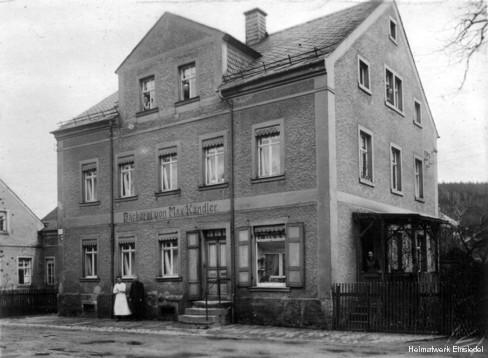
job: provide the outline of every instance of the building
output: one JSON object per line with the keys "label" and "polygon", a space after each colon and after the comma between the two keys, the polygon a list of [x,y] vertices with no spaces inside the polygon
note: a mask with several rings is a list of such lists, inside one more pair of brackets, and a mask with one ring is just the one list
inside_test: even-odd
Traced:
{"label": "building", "polygon": [[56,268],[57,242],[45,243],[40,232],[44,227],[43,223],[7,185],[4,181],[0,179],[0,289],[37,288],[56,287],[57,282],[56,275]]}
{"label": "building", "polygon": [[[169,305],[181,313],[196,300],[219,297],[231,303],[236,321],[297,326],[329,326],[332,312],[331,284],[437,271],[437,133],[395,2],[370,1],[272,34],[266,33],[266,13],[259,8],[246,12],[246,43],[215,29],[168,12],[162,16],[116,70],[119,80],[119,91],[54,131],[58,144],[58,224],[63,233],[64,267],[60,308],[62,315],[96,309],[99,315],[109,315],[113,277],[120,274],[128,283],[136,273],[147,287],[147,317],[162,317]],[[378,272],[364,272],[368,252],[377,256]]]}

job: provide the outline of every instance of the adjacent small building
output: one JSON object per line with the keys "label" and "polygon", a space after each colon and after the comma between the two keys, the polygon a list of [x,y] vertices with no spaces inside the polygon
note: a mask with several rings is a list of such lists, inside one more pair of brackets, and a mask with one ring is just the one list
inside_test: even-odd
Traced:
{"label": "adjacent small building", "polygon": [[44,240],[41,233],[44,228],[44,224],[32,211],[7,185],[4,181],[0,179],[0,289],[43,288],[49,287],[56,288],[57,283],[56,268],[57,244],[57,234],[54,241],[49,243]]}
{"label": "adjacent small building", "polygon": [[[76,314],[95,310],[100,315],[110,315],[113,278],[119,275],[129,283],[137,274],[147,288],[147,317],[163,317],[169,305],[180,313],[197,300],[218,298],[230,303],[237,322],[330,327],[332,312],[331,287],[332,283],[435,275],[438,268],[437,132],[395,2],[371,1],[269,35],[266,29],[266,13],[259,8],[246,12],[246,39],[245,43],[221,31],[171,13],[162,16],[116,70],[119,80],[119,90],[77,117],[66,122],[53,132],[58,142],[58,226],[64,236],[60,248],[63,264],[59,301],[61,314]],[[377,261],[373,273],[367,263],[370,250]]]}

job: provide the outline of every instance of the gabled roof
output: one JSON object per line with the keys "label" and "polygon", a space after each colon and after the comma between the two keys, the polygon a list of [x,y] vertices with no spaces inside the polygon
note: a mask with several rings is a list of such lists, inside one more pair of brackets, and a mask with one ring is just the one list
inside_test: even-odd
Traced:
{"label": "gabled roof", "polygon": [[295,66],[299,63],[303,64],[316,60],[320,56],[326,56],[334,51],[341,42],[383,2],[375,0],[363,3],[277,32],[270,35],[252,48],[263,55],[248,66],[232,73],[227,74],[224,78],[224,87],[228,83],[236,81],[241,82],[261,77],[269,74],[283,71]]}
{"label": "gabled roof", "polygon": [[4,187],[6,191],[10,192],[12,196],[26,211],[29,215],[39,223],[37,224],[41,224],[41,222],[37,215],[30,209],[27,205],[1,178],[0,180],[0,187]]}
{"label": "gabled roof", "polygon": [[118,91],[117,91],[96,104],[72,119],[59,123],[59,127],[54,133],[58,131],[85,124],[97,122],[113,118],[118,115],[117,105],[118,107]]}

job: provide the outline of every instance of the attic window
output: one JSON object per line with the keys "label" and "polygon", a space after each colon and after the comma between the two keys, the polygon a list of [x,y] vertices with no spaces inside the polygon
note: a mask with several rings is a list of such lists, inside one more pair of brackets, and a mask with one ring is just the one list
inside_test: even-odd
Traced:
{"label": "attic window", "polygon": [[144,111],[156,108],[155,97],[155,93],[154,76],[153,76],[140,80],[141,88],[141,110]]}
{"label": "attic window", "polygon": [[7,233],[7,212],[5,211],[0,211],[0,233]]}
{"label": "attic window", "polygon": [[195,62],[187,65],[182,66],[179,68],[180,80],[180,100],[183,101],[191,99],[197,96],[196,79],[196,71]]}
{"label": "attic window", "polygon": [[397,42],[397,25],[396,21],[391,18],[390,17],[389,28],[389,36],[392,41],[396,44]]}
{"label": "attic window", "polygon": [[359,87],[368,93],[371,94],[370,83],[370,76],[369,65],[367,61],[360,57],[358,57],[358,81]]}

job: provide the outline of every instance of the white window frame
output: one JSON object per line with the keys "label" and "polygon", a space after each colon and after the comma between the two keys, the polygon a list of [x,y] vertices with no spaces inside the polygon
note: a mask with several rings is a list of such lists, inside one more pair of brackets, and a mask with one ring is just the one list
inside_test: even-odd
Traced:
{"label": "white window frame", "polygon": [[[271,178],[268,180],[273,180],[274,176],[279,178],[285,174],[285,138],[284,119],[276,119],[265,122],[259,123],[252,126],[251,148],[252,150],[252,171],[251,176],[252,180],[256,180],[258,182],[262,179],[266,181],[267,178]],[[261,176],[260,169],[260,160],[261,162],[259,147],[259,137],[257,134],[258,131],[268,127],[279,127],[279,151],[280,169],[278,173],[272,175],[266,176]]]}
{"label": "white window frame", "polygon": [[[385,91],[384,89],[385,97],[385,104],[390,108],[394,110],[403,116],[404,114],[403,109],[404,111],[404,95],[403,84],[404,82],[402,77],[396,72],[387,66],[384,66],[385,72],[384,70],[384,75]],[[388,95],[388,90],[387,71],[392,74],[393,84],[393,103],[389,102]],[[401,96],[397,93],[399,92],[396,85],[398,80],[401,82],[401,89],[400,87]],[[398,105],[401,104],[401,107]]]}
{"label": "white window frame", "polygon": [[[402,174],[403,170],[402,161],[402,148],[396,144],[390,143],[390,174],[391,192],[398,195],[403,195],[402,190],[403,192],[403,183]],[[395,156],[393,150],[397,150],[399,154],[398,158],[399,162],[395,161]],[[394,175],[394,170],[396,167],[396,175]]]}
{"label": "white window frame", "polygon": [[[389,37],[391,41],[397,45],[398,43],[398,28],[397,21],[391,17],[389,17],[388,28]],[[391,26],[393,23],[394,25],[395,33],[393,34],[392,35]]]}
{"label": "white window frame", "polygon": [[[168,154],[159,156],[160,168],[160,191],[162,192],[176,190],[178,187],[178,153]],[[169,168],[168,169],[168,180],[169,186],[165,188],[165,167]],[[175,178],[173,182],[173,173]],[[170,160],[164,160],[168,158]]]}
{"label": "white window frame", "polygon": [[[203,149],[204,155],[204,175],[205,185],[213,185],[223,183],[225,182],[225,145],[223,144],[218,146],[206,148]],[[223,174],[220,178],[219,172],[216,172],[214,181],[210,176],[210,169],[217,171],[220,166],[218,164],[219,161],[221,161],[222,173]]]}
{"label": "white window frame", "polygon": [[0,210],[0,216],[3,217],[2,224],[2,225],[0,228],[0,234],[8,234],[9,232],[9,218],[8,211],[6,210]]}
{"label": "white window frame", "polygon": [[[135,166],[134,161],[127,163],[119,164],[120,186],[120,197],[123,198],[131,197],[135,196],[134,175]],[[128,189],[124,183],[126,182],[125,179],[127,176],[127,183]]]}
{"label": "white window frame", "polygon": [[[82,170],[83,176],[83,194],[84,196],[83,201],[86,203],[92,202],[96,202],[97,200],[97,178],[98,180],[97,172],[97,168],[94,169]],[[91,185],[91,191],[87,190]],[[88,194],[91,193],[91,195]]]}
{"label": "white window frame", "polygon": [[[414,187],[415,199],[418,201],[423,201],[424,199],[424,178],[425,170],[424,161],[422,157],[417,155],[414,155]],[[420,170],[419,172],[417,171],[418,167],[417,168],[417,163],[420,163]]]}
{"label": "white window frame", "polygon": [[[28,286],[32,285],[33,273],[33,260],[32,256],[21,256],[17,257],[17,281],[18,285],[23,286]],[[24,279],[24,283],[21,283],[20,280],[19,271],[21,270],[25,271],[23,275]],[[30,274],[28,275],[29,279],[28,283],[25,282],[25,277],[28,277],[25,273],[26,270],[30,270]],[[21,268],[21,260],[26,260],[30,264],[28,265],[23,265]]]}
{"label": "white window frame", "polygon": [[[422,128],[422,104],[420,100],[414,99],[414,114],[413,123],[419,127]],[[417,110],[417,105],[418,107],[418,113]]]}
{"label": "white window frame", "polygon": [[[160,264],[161,262],[160,273],[161,277],[166,278],[175,278],[179,277],[180,265],[180,258],[179,241],[177,236],[178,234],[173,233],[169,234],[160,234]],[[166,259],[165,252],[169,252],[169,262],[170,272],[165,274],[165,269]],[[164,239],[165,236],[171,236],[171,239]],[[174,256],[175,251],[177,255],[176,260]]]}
{"label": "white window frame", "polygon": [[[48,256],[46,257],[45,258],[45,279],[46,285],[52,286],[56,284],[55,280],[56,278],[55,271],[55,257],[53,256]],[[52,266],[52,268],[49,267]]]}
{"label": "white window frame", "polygon": [[[263,240],[258,240],[257,235],[253,235],[254,237],[254,248],[255,256],[254,261],[256,287],[278,288],[282,288],[287,287],[286,269],[287,265],[287,259],[285,258],[287,241],[286,232],[282,237],[274,237],[268,241],[271,242],[279,242],[283,243],[283,252],[279,253],[267,253],[270,254],[275,254],[279,255],[278,267],[279,275],[277,276],[270,276],[273,277],[280,278],[285,280],[282,282],[260,282],[258,281],[260,267],[259,264],[260,257],[258,253],[258,244],[261,242],[266,242]],[[266,255],[266,251],[262,254]],[[254,231],[254,227],[252,230]]]}
{"label": "white window frame", "polygon": [[[120,260],[121,278],[133,278],[135,275],[135,251],[136,253],[135,246],[135,242],[126,242],[122,243],[119,243],[120,256]],[[128,259],[128,272],[125,271],[124,266],[124,255],[127,255]]]}
{"label": "white window frame", "polygon": [[[94,245],[82,244],[83,260],[83,278],[91,279],[96,278],[98,278],[98,271],[97,273],[98,265],[98,244]],[[86,274],[88,264],[86,260],[87,256],[91,256],[91,263],[90,272],[93,274],[91,275]]]}
{"label": "white window frame", "polygon": [[[198,97],[197,84],[197,76],[196,63],[192,62],[181,66],[180,65],[178,70],[179,72],[179,95],[180,101],[187,101],[192,99]],[[188,83],[189,89],[188,94],[188,98],[185,98],[185,92],[184,90],[185,82]],[[190,73],[190,76],[187,77],[184,72],[188,69],[193,69],[193,73]]]}
{"label": "white window frame", "polygon": [[[357,68],[357,75],[358,85],[360,89],[371,95],[372,94],[371,89],[371,76],[370,65],[368,61],[363,58],[363,57],[358,55]],[[361,72],[361,63],[365,64],[367,68],[368,86],[365,85],[361,79],[362,79]]]}
{"label": "white window frame", "polygon": [[[258,178],[263,178],[277,176],[282,174],[281,145],[281,134],[275,134],[273,135],[265,136],[261,136],[256,139],[257,144],[258,166],[257,170]],[[266,176],[262,169],[263,157],[264,149],[268,147],[268,168],[269,174]],[[278,150],[279,166],[277,172],[273,172],[273,158],[274,150]],[[263,139],[267,141],[266,143],[263,143]],[[272,149],[277,147],[277,149]]]}
{"label": "white window frame", "polygon": [[[364,184],[371,185],[369,186],[374,186],[374,149],[373,132],[362,126],[358,126],[358,151],[359,159],[358,163],[359,177],[359,181]],[[368,157],[369,161],[368,167],[370,172],[370,179],[363,177],[362,172],[363,157],[364,151],[362,145],[362,134],[369,136],[369,149],[366,153]]]}
{"label": "white window frame", "polygon": [[[147,76],[149,77],[142,78],[140,81],[140,91],[141,111],[146,111],[151,110],[157,108],[155,97],[155,77],[153,76]],[[149,99],[149,103],[147,104],[145,103],[145,99],[147,93]],[[147,83],[152,83],[152,88],[147,88]]]}

